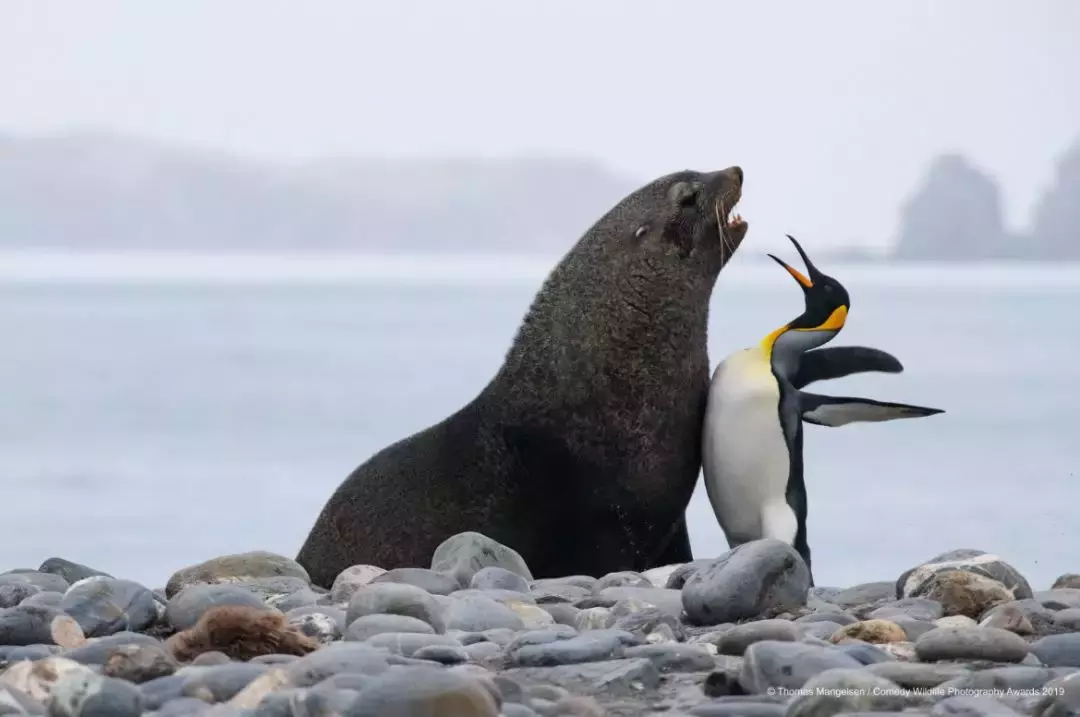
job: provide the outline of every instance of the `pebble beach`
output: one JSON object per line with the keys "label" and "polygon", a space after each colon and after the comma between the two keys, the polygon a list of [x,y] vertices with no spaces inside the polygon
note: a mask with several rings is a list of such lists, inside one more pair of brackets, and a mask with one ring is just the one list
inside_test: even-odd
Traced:
{"label": "pebble beach", "polygon": [[177,570],[160,589],[61,558],[48,558],[37,568],[0,573],[0,715],[49,715],[53,717],[215,716],[302,717],[538,717],[620,715],[807,717],[867,714],[1080,716],[1080,605],[1080,575],[1064,574],[1048,586],[1033,586],[1003,558],[978,550],[951,550],[897,575],[847,587],[810,587],[809,570],[792,548],[777,540],[754,541],[717,557],[635,573],[536,579],[517,552],[478,533],[461,533],[440,544],[429,565],[391,570],[360,564],[343,571],[328,590],[312,585],[303,567],[281,554],[254,552],[219,557]]}

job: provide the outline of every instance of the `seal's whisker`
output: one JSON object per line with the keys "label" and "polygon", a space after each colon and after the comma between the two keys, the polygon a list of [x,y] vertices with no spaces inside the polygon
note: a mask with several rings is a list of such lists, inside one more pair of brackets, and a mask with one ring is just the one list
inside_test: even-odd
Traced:
{"label": "seal's whisker", "polygon": [[720,259],[722,263],[726,261],[724,255],[726,250],[733,254],[734,249],[729,246],[729,240],[726,229],[726,206],[722,212],[723,201],[718,199],[714,205],[714,209],[717,219],[718,234],[720,239]]}

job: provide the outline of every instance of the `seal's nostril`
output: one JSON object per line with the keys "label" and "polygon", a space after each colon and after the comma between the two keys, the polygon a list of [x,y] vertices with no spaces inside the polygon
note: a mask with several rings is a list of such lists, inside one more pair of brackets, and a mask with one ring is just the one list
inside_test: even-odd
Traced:
{"label": "seal's nostril", "polygon": [[740,184],[742,184],[744,180],[744,173],[740,166],[733,166],[730,171],[734,174]]}

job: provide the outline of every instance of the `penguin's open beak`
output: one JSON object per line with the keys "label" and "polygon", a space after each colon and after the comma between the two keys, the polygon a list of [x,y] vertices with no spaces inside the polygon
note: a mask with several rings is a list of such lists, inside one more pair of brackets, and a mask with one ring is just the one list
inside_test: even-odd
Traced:
{"label": "penguin's open beak", "polygon": [[798,283],[803,287],[804,291],[814,287],[817,279],[823,276],[810,260],[800,244],[790,235],[786,235],[788,239],[792,242],[799,254],[807,270],[808,276],[803,274],[773,254],[768,254],[768,256],[785,268]]}

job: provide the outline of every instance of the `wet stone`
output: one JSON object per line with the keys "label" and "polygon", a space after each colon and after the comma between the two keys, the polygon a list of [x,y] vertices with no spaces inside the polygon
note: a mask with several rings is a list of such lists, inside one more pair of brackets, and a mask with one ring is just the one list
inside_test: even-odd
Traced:
{"label": "wet stone", "polygon": [[863,665],[852,657],[832,648],[791,642],[761,641],[750,645],[745,652],[740,681],[741,686],[749,693],[765,693],[769,687],[778,688],[797,689],[813,676],[832,668],[858,668]]}
{"label": "wet stone", "polygon": [[230,663],[210,666],[186,667],[179,673],[186,679],[181,691],[184,696],[194,696],[209,701],[220,702],[229,700],[269,669],[267,665],[255,663],[230,662]]}
{"label": "wet stone", "polygon": [[677,620],[683,613],[683,599],[681,591],[663,588],[626,586],[606,587],[598,593],[598,597],[613,601],[609,607],[613,610],[620,603],[630,601],[659,610]]}
{"label": "wet stone", "polygon": [[403,633],[381,633],[373,636],[362,643],[377,648],[384,649],[394,654],[412,657],[417,650],[425,647],[439,645],[443,646],[462,647],[460,641],[445,635],[413,633],[401,632]]}
{"label": "wet stone", "polygon": [[989,696],[977,695],[957,695],[948,697],[934,704],[930,713],[934,717],[956,716],[961,717],[1018,717],[1019,713],[1001,702]]}
{"label": "wet stone", "polygon": [[335,640],[341,639],[345,631],[346,614],[343,610],[330,606],[320,605],[294,608],[286,613],[286,620],[288,625],[298,630],[303,634],[314,639],[323,644],[327,644]]}
{"label": "wet stone", "polygon": [[895,582],[877,581],[859,584],[833,593],[827,597],[822,597],[825,601],[844,609],[855,608],[870,605],[875,605],[896,599]]}
{"label": "wet stone", "polygon": [[165,651],[162,646],[142,644],[129,644],[115,648],[104,663],[102,670],[103,675],[120,679],[136,684],[172,674],[178,666],[174,658]]}
{"label": "wet stone", "polygon": [[1010,632],[994,628],[970,627],[939,627],[924,634],[915,643],[916,654],[921,661],[930,662],[949,660],[986,660],[996,662],[1018,662],[1024,659],[1029,651],[1028,644],[1020,637]]}
{"label": "wet stone", "polygon": [[411,585],[418,587],[433,595],[448,595],[461,589],[461,585],[456,578],[450,575],[423,568],[397,568],[381,574],[371,580],[369,584],[382,583],[397,583]]}
{"label": "wet stone", "polygon": [[480,533],[471,531],[454,535],[447,539],[435,549],[430,569],[454,575],[461,585],[470,585],[473,576],[484,567],[500,567],[515,573],[531,581],[533,577],[524,561],[516,551]]}
{"label": "wet stone", "polygon": [[286,668],[291,684],[302,687],[314,685],[332,676],[344,673],[349,673],[369,675],[379,674],[389,669],[387,653],[367,643],[339,642],[330,645],[290,663]]}
{"label": "wet stone", "polygon": [[16,607],[0,611],[0,645],[21,645],[52,644],[70,648],[79,646],[85,643],[85,636],[79,624],[70,616],[53,608],[21,604]]}
{"label": "wet stone", "polygon": [[1043,637],[1031,644],[1031,650],[1038,659],[1044,664],[1051,667],[1080,667],[1080,633],[1074,632]]}
{"label": "wet stone", "polygon": [[58,575],[37,571],[24,570],[20,571],[11,571],[0,574],[0,586],[21,584],[32,585],[43,591],[65,593],[70,586],[68,582]]}
{"label": "wet stone", "polygon": [[[428,715],[445,714],[457,717],[499,717],[499,706],[495,697],[480,681],[458,672],[436,668],[424,668],[418,667],[390,673],[374,681],[361,692],[348,711],[349,717],[381,717],[385,715]],[[447,709],[452,706],[452,713]]]}
{"label": "wet stone", "polygon": [[63,598],[63,593],[47,591],[41,591],[33,594],[23,600],[21,604],[24,606],[32,606],[49,607],[58,609]]}
{"label": "wet stone", "polygon": [[710,625],[768,616],[805,605],[810,578],[809,570],[798,554],[790,545],[775,539],[765,539],[745,543],[726,553],[711,564],[695,572],[682,589],[682,604],[689,620],[695,624]]}
{"label": "wet stone", "polygon": [[910,597],[886,602],[867,614],[867,619],[892,619],[901,616],[920,621],[931,622],[944,616],[944,610],[941,603],[932,599],[920,597]]}
{"label": "wet stone", "polygon": [[17,606],[33,595],[43,592],[40,587],[27,583],[14,583],[12,584],[0,585],[0,609],[5,609]]}
{"label": "wet stone", "polygon": [[1052,583],[1051,589],[1064,588],[1080,589],[1080,574],[1067,573],[1060,576]]}
{"label": "wet stone", "polygon": [[152,593],[149,589],[133,581],[100,576],[93,576],[82,580],[72,586],[63,597],[59,607],[79,623],[87,637],[101,637],[123,631],[141,631],[154,624],[158,618],[158,608]]}
{"label": "wet stone", "polygon": [[594,630],[568,639],[540,644],[526,645],[513,650],[510,654],[511,661],[518,666],[553,666],[606,660],[619,655],[625,647],[636,645],[644,642],[640,637],[620,631],[610,630]]}
{"label": "wet stone", "polygon": [[349,625],[359,617],[374,614],[393,614],[416,618],[430,624],[436,633],[445,633],[447,627],[444,615],[445,611],[430,593],[414,586],[396,583],[375,583],[358,587],[349,603],[346,620]]}
{"label": "wet stone", "polygon": [[348,625],[345,635],[345,640],[362,642],[376,635],[384,633],[406,633],[435,634],[434,628],[428,623],[422,620],[404,615],[386,614],[370,614],[358,618]]}
{"label": "wet stone", "polygon": [[349,567],[338,574],[330,590],[330,599],[335,604],[347,604],[359,587],[369,584],[378,576],[387,572],[384,568],[361,564]]}
{"label": "wet stone", "polygon": [[162,647],[162,642],[148,635],[124,631],[108,636],[89,640],[82,646],[66,651],[65,657],[85,665],[101,665],[105,663],[113,652],[122,647],[144,645],[154,647]]}
{"label": "wet stone", "polygon": [[525,594],[530,593],[529,581],[522,576],[510,570],[496,566],[491,566],[480,569],[472,576],[469,587],[473,589],[484,590],[496,589],[503,590],[508,590]]}
{"label": "wet stone", "polygon": [[667,644],[651,644],[627,647],[623,651],[623,657],[628,658],[643,658],[648,659],[662,672],[680,671],[687,672],[699,672],[713,670],[716,661],[704,646],[673,643]]}
{"label": "wet stone", "polygon": [[440,645],[428,645],[420,648],[411,655],[417,659],[429,660],[448,665],[463,663],[469,661],[469,654],[464,647],[445,644]]}
{"label": "wet stone", "polygon": [[67,674],[56,683],[49,700],[48,711],[50,717],[139,717],[143,711],[143,698],[138,688],[124,680],[100,676],[90,672]]}
{"label": "wet stone", "polygon": [[919,595],[925,582],[937,573],[945,571],[962,570],[984,576],[1001,584],[1018,600],[1032,597],[1033,593],[1026,579],[1014,568],[999,557],[980,550],[960,549],[940,554],[922,564],[903,573],[897,580],[896,589],[898,597],[909,597]]}
{"label": "wet stone", "polygon": [[249,590],[235,585],[223,584],[194,584],[173,595],[166,606],[165,617],[169,624],[176,630],[185,630],[195,625],[206,611],[213,607],[224,605],[253,607],[260,608],[264,607],[263,602]]}
{"label": "wet stone", "polygon": [[801,638],[801,630],[791,621],[775,619],[767,619],[734,626],[723,633],[715,643],[719,653],[726,655],[743,655],[750,645],[763,640],[793,642]]}
{"label": "wet stone", "polygon": [[305,569],[292,559],[265,551],[250,551],[250,552],[221,556],[177,571],[170,578],[165,589],[166,597],[172,598],[189,586],[201,584],[216,584],[247,581],[263,578],[288,577],[298,578],[306,584],[310,584],[310,579]]}
{"label": "wet stone", "polygon": [[839,668],[824,671],[812,677],[804,683],[801,693],[793,697],[787,706],[786,715],[790,717],[817,717],[823,715],[834,715],[839,713],[864,711],[869,712],[900,711],[907,706],[907,699],[898,685],[885,678],[863,670]]}
{"label": "wet stone", "polygon": [[482,595],[468,595],[463,597],[457,597],[451,600],[446,610],[445,616],[447,628],[469,631],[481,631],[496,628],[504,628],[512,630],[524,630],[524,623],[517,613],[499,601]]}
{"label": "wet stone", "polygon": [[928,689],[957,678],[963,677],[970,673],[970,668],[963,665],[944,663],[921,663],[894,661],[876,663],[865,667],[866,671],[889,680],[903,687],[914,689]]}

